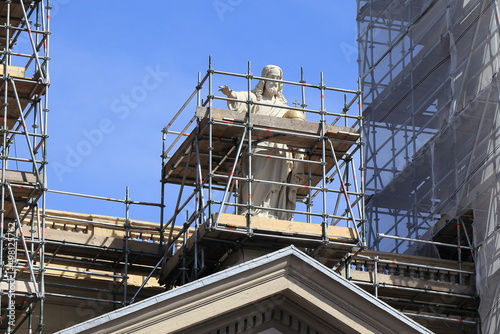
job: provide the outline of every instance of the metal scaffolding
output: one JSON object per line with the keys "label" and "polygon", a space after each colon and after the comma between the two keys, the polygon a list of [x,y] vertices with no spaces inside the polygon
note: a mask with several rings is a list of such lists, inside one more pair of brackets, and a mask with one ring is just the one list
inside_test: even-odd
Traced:
{"label": "metal scaffolding", "polygon": [[[303,73],[299,82],[280,80],[286,88],[286,96],[295,88],[302,100],[296,103],[298,109],[306,111],[308,120],[318,123],[313,134],[307,132],[307,124],[299,122],[299,132],[292,122],[282,126],[279,120],[268,118],[259,119],[260,115],[226,110],[223,103],[234,99],[217,96],[213,88],[230,82],[231,86],[251,88],[254,81],[266,79],[252,75],[250,68],[245,75],[214,70],[211,66],[204,77],[199,76],[198,85],[187,101],[164,129],[163,148],[162,181],[171,188],[177,184],[179,192],[175,201],[170,190],[163,201],[173,214],[162,227],[168,234],[159,282],[171,288],[190,282],[232,265],[248,260],[244,254],[262,255],[291,243],[305,250],[312,257],[409,316],[438,332],[475,329],[477,322],[477,300],[473,284],[475,278],[473,264],[469,262],[433,259],[367,250],[364,243],[364,190],[360,174],[364,171],[362,127],[360,113],[348,114],[349,107],[357,104],[361,107],[361,92],[332,89],[332,93],[340,93],[341,113],[335,113],[325,97],[327,89],[321,77],[320,85],[309,85],[303,79]],[[259,140],[274,140],[291,145],[299,142],[302,146],[294,149],[306,153],[302,159],[311,169],[306,184],[281,184],[305,189],[293,215],[293,221],[266,219],[250,215],[253,202],[238,197],[238,189],[242,182],[272,182],[264,179],[254,180],[251,173],[243,174],[243,164],[248,163]],[[326,224],[329,228],[342,226],[357,228],[352,239],[331,239],[323,228]],[[319,92],[318,110],[306,106],[304,88]],[[343,127],[337,134],[354,129],[347,140],[333,137],[325,138],[332,123]],[[459,223],[454,220],[453,227],[462,225],[470,229],[470,221],[465,214]],[[190,106],[197,109],[193,117],[181,119]],[[439,245],[445,253],[452,242],[445,240]],[[316,237],[307,230],[307,226],[317,226]],[[181,224],[183,228],[176,233],[170,229]],[[352,99],[341,98],[345,92],[352,94]],[[333,121],[324,121],[322,114],[328,114]],[[460,250],[470,253],[470,246],[464,245]],[[238,214],[241,207],[250,209],[243,214]],[[171,129],[179,123],[177,132]],[[280,159],[278,155],[268,159]]]}
{"label": "metal scaffolding", "polygon": [[[364,204],[362,140],[361,94],[359,90],[348,90],[326,86],[322,73],[319,84],[306,83],[302,70],[300,81],[277,80],[253,75],[249,63],[247,73],[239,74],[215,70],[211,64],[204,78],[200,76],[195,90],[169,123],[163,130],[163,152],[162,183],[167,184],[176,184],[179,188],[177,199],[169,208],[174,212],[161,228],[169,232],[166,242],[165,263],[176,253],[175,245],[181,240],[186,246],[189,228],[194,228],[195,240],[208,231],[227,230],[228,226],[220,220],[224,218],[234,222],[244,219],[243,227],[230,230],[242,237],[255,240],[266,235],[255,224],[259,218],[254,216],[254,210],[265,212],[285,212],[293,217],[293,221],[307,223],[321,227],[318,231],[320,238],[312,241],[317,245],[335,244],[328,236],[328,228],[334,226],[351,228],[357,241],[350,246],[364,247]],[[287,96],[297,97],[293,107],[287,105],[281,107],[305,113],[307,121],[287,119],[251,113],[252,105],[267,105],[259,101],[241,100],[218,96],[214,88],[230,83],[250,91],[259,80],[280,82],[283,86]],[[254,178],[252,169],[257,167],[251,161],[257,157],[286,161],[296,164],[303,164],[305,177],[301,183]],[[293,209],[260,206],[252,202],[252,187],[257,184],[269,184],[295,189],[297,196],[297,206]],[[186,283],[210,272],[218,264],[208,264],[212,250],[196,241],[192,245],[195,254],[182,267],[183,273],[168,283],[164,277],[159,280],[171,286]],[[263,155],[257,148],[263,142],[280,143],[280,151],[285,150],[288,155],[270,150]],[[247,113],[227,110],[226,102],[238,102],[246,105]],[[186,110],[196,109],[195,115],[186,120],[184,115]],[[173,227],[182,223],[184,227],[180,233],[173,233]],[[308,240],[310,236],[296,237],[293,243]],[[285,240],[294,240],[292,236],[281,236]],[[319,98],[311,103],[311,95]]]}
{"label": "metal scaffolding", "polygon": [[[0,2],[2,129],[1,158],[2,168],[0,216],[1,277],[0,281],[1,331],[12,333],[24,330],[39,334],[47,323],[46,305],[78,301],[90,309],[103,305],[94,315],[127,305],[160,291],[147,283],[151,278],[160,275],[160,281],[168,287],[178,286],[214,272],[226,265],[231,254],[249,246],[267,251],[293,243],[338,273],[345,271],[346,277],[410,315],[434,323],[446,323],[449,328],[469,328],[475,324],[475,299],[469,285],[474,276],[469,261],[477,255],[470,236],[473,217],[470,210],[460,210],[451,215],[444,215],[435,195],[429,195],[424,168],[402,169],[427,152],[425,143],[441,132],[441,110],[447,109],[440,96],[446,89],[446,82],[428,88],[422,82],[442,75],[441,69],[450,59],[441,55],[436,38],[430,39],[439,20],[422,21],[429,29],[420,35],[407,27],[435,4],[408,5],[403,12],[392,4],[397,1],[359,1],[359,11],[362,81],[354,91],[327,86],[321,73],[318,84],[307,83],[302,70],[298,81],[276,80],[253,75],[249,63],[247,73],[241,74],[215,70],[211,63],[205,76],[200,76],[195,90],[163,130],[161,204],[132,201],[127,188],[124,200],[46,189],[46,155],[49,73],[50,0],[15,0]],[[284,86],[286,97],[297,99],[285,109],[303,112],[308,120],[278,119],[251,113],[251,106],[265,103],[220,97],[214,87],[229,84],[248,90],[259,80],[278,82]],[[46,210],[49,194],[100,200],[124,205],[124,219]],[[252,174],[252,160],[259,157],[303,165],[305,178],[298,183],[255,178]],[[252,187],[258,184],[274,184],[296,190],[298,200],[294,209],[262,207],[252,202]],[[402,253],[410,244],[430,244],[442,257],[457,260],[456,266],[444,261],[432,266],[412,258],[392,258],[387,254],[363,252],[368,244],[373,248]],[[160,208],[160,225],[130,219],[131,205],[144,205]],[[251,213],[255,210],[285,212],[293,216],[293,220],[265,222]],[[264,155],[255,150],[262,142],[279,143],[286,156],[274,152]],[[402,94],[391,106],[392,95],[411,78],[412,94]],[[431,73],[417,73],[421,62],[428,59],[437,62]],[[246,104],[247,112],[225,110],[227,101]],[[440,238],[421,240],[431,226],[439,226]],[[409,100],[427,101],[415,109],[403,107]],[[426,279],[425,286],[406,286],[413,278]],[[365,202],[369,207],[369,229],[365,228]],[[435,309],[431,294],[444,296]],[[399,285],[389,283],[388,276],[404,281]],[[362,96],[366,96],[368,103],[363,115]],[[401,51],[402,58],[394,57],[394,50]],[[368,120],[371,127],[364,129],[364,119]],[[249,189],[243,197],[239,189]],[[365,179],[369,195],[365,198]],[[395,114],[400,107],[404,116]],[[177,186],[177,198],[171,191]],[[484,15],[489,7],[478,12]],[[411,63],[414,71],[406,70]]]}
{"label": "metal scaffolding", "polygon": [[498,260],[488,255],[498,253],[498,247],[492,241],[498,233],[498,167],[498,84],[499,56],[498,41],[500,34],[498,8],[498,0],[441,1],[358,0],[358,29],[359,65],[365,103],[366,183],[367,242],[370,248],[389,252],[415,254],[463,262],[474,261],[478,272],[476,288],[481,299],[480,311],[482,330],[486,332],[498,332],[498,276],[492,268],[498,267]]}
{"label": "metal scaffolding", "polygon": [[[89,317],[97,316],[159,293],[163,290],[161,286],[147,281],[153,275],[158,275],[158,261],[161,256],[163,238],[158,223],[145,222],[131,218],[134,206],[145,206],[160,210],[161,204],[132,200],[127,187],[124,199],[106,197],[53,190],[46,190],[51,202],[62,196],[66,199],[73,197],[83,206],[95,207],[101,201],[124,208],[123,218],[106,216],[93,213],[87,214],[45,209],[45,236],[44,240],[45,262],[33,264],[35,269],[43,265],[45,276],[45,316],[56,314],[60,305],[74,312],[68,314],[68,319],[44,321],[48,332],[64,328],[66,323],[70,324],[77,319],[79,313],[88,313]],[[16,330],[27,330],[25,324],[16,322]],[[38,246],[38,241],[29,239],[27,243],[32,246]],[[21,227],[26,234],[31,227],[25,224]],[[19,280],[26,284],[27,280]]]}
{"label": "metal scaffolding", "polygon": [[[45,174],[48,103],[48,89],[50,82],[49,67],[50,1],[20,1],[4,1],[0,3],[1,89],[2,140],[1,145],[1,173],[0,236],[1,290],[1,329],[8,333],[14,332],[18,325],[28,320],[28,329],[33,332],[41,332],[43,325],[43,302],[45,297],[44,280],[44,240],[46,173]],[[36,312],[40,313],[39,322],[34,324],[32,315]],[[31,232],[23,233],[23,225],[29,225]],[[25,281],[26,289],[18,291]]]}
{"label": "metal scaffolding", "polygon": [[[367,124],[365,128],[367,147],[366,154],[368,210],[370,223],[367,237],[369,245],[375,249],[398,253],[406,251],[412,242],[417,242],[446,213],[457,211],[456,215],[447,218],[460,217],[468,212],[468,208],[448,210],[455,206],[453,189],[445,190],[442,183],[460,180],[460,166],[466,159],[449,148],[436,154],[447,154],[449,165],[434,166],[442,179],[437,179],[430,169],[429,152],[430,145],[452,139],[442,136],[448,136],[450,101],[450,53],[446,43],[449,36],[444,32],[446,9],[443,3],[435,4],[430,1],[409,5],[402,4],[398,1],[358,1],[358,16],[360,55],[360,63],[366,107],[364,113]],[[462,230],[462,237],[458,234],[459,245],[471,244],[465,238],[470,237],[470,231]],[[463,19],[468,16],[468,11],[464,11],[460,14]],[[381,239],[393,235],[392,241]]]}
{"label": "metal scaffolding", "polygon": [[[82,236],[77,236],[76,242],[71,243],[52,239],[45,242],[49,245],[46,253],[51,259],[62,264],[66,261],[76,267],[86,267],[86,270],[76,270],[58,267],[50,268],[55,271],[67,271],[92,276],[100,276],[114,279],[115,290],[113,299],[115,303],[123,306],[130,305],[140,292],[130,292],[128,281],[130,275],[145,276],[150,273],[160,256],[164,237],[160,233],[159,224],[136,221],[130,218],[132,206],[144,206],[160,208],[162,204],[132,200],[127,186],[124,200],[114,198],[52,190],[48,189],[48,193],[83,198],[93,201],[103,201],[124,205],[124,213],[123,218],[116,218],[112,221],[108,221],[111,217],[93,214],[89,218],[73,217],[71,213],[50,211],[46,216],[49,223],[57,225],[49,227],[69,231],[77,231],[89,235],[100,235],[95,233],[95,229],[101,229],[105,233],[113,235],[122,242],[112,245],[99,243],[95,244],[88,243]],[[137,244],[147,244],[147,249],[138,250]],[[81,298],[77,295],[68,295],[69,298]],[[74,256],[77,251],[79,256]],[[65,224],[62,228],[59,224]],[[85,290],[85,286],[80,288]]]}
{"label": "metal scaffolding", "polygon": [[[46,169],[47,125],[49,110],[49,76],[50,0],[15,0],[0,2],[0,51],[1,146],[0,259],[1,266],[0,283],[0,331],[7,333],[21,332],[40,333],[51,323],[47,321],[47,309],[59,304],[72,305],[92,309],[97,315],[159,292],[149,285],[146,290],[138,287],[157,264],[163,241],[158,224],[139,222],[130,218],[129,211],[131,205],[161,207],[161,204],[132,201],[127,193],[124,200],[51,190],[47,189]],[[124,218],[111,221],[104,216],[84,215],[46,210],[46,201],[49,191],[53,196],[64,195],[123,204],[125,208]],[[87,279],[74,281],[82,276]],[[130,285],[129,279],[135,280]]]}
{"label": "metal scaffolding", "polygon": [[421,257],[373,251],[366,250],[361,254],[353,254],[347,257],[345,263],[334,269],[355,284],[366,290],[416,321],[437,333],[451,333],[476,331],[478,326],[477,301],[474,286],[475,277],[474,264],[469,262],[460,266],[454,261],[446,260],[428,259]]}

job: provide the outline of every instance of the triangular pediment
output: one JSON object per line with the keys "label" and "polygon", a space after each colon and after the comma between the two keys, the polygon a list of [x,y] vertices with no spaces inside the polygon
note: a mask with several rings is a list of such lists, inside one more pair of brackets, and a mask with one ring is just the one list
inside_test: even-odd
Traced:
{"label": "triangular pediment", "polygon": [[188,333],[264,333],[268,334],[273,333],[295,334],[308,333],[312,334],[319,333],[324,333],[328,327],[328,333],[345,333],[343,331],[335,329],[329,324],[323,320],[324,313],[320,312],[310,303],[305,301],[298,306],[295,301],[288,299],[283,293],[269,298],[259,301],[248,306],[220,316],[214,319],[207,321],[200,325],[189,328]]}
{"label": "triangular pediment", "polygon": [[292,246],[279,251],[220,272],[72,327],[59,333],[213,333],[288,333],[432,333],[394,309],[374,297]]}

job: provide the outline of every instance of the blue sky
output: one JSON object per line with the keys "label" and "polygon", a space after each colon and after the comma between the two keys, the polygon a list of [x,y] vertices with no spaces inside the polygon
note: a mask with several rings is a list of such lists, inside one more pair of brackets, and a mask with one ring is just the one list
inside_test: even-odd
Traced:
{"label": "blue sky", "polygon": [[[195,89],[198,72],[207,73],[208,57],[212,55],[214,69],[245,74],[249,60],[256,75],[267,63],[282,66],[286,80],[299,81],[302,66],[307,82],[318,83],[322,71],[328,86],[356,89],[357,83],[355,1],[299,0],[273,1],[253,0],[217,0],[151,1],[108,0],[97,2],[70,0],[53,0],[51,47],[51,76],[48,155],[48,181],[49,189],[123,199],[128,185],[132,200],[158,203],[160,199],[161,130]],[[124,205],[52,194],[48,197],[47,208],[63,210],[124,216]],[[132,219],[158,221],[158,209],[132,207],[131,214]],[[175,190],[171,189],[171,201],[175,201]],[[195,110],[186,110],[186,120]],[[301,97],[286,95],[290,101]]]}

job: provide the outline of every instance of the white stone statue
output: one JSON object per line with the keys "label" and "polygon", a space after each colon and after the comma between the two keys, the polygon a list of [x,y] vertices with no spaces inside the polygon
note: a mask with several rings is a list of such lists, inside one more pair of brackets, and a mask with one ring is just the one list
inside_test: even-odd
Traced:
{"label": "white stone statue", "polygon": [[[251,156],[253,179],[296,184],[304,177],[303,164],[287,160],[255,156]],[[276,208],[294,210],[296,205],[296,195],[298,188],[260,182],[252,182],[252,205],[267,208]],[[282,93],[283,84],[279,82],[260,80],[256,86],[250,93],[250,99],[255,102],[287,107],[287,101]],[[253,149],[254,153],[270,156],[297,158],[285,144],[264,141],[257,144]],[[252,113],[278,117],[284,117],[290,109],[252,104]],[[252,211],[253,216],[287,220],[292,219],[293,213],[273,210],[256,209]],[[283,77],[281,68],[274,65],[266,65],[262,71],[262,77],[281,80]],[[230,98],[246,101],[249,93],[245,91],[240,92],[231,90],[228,86],[221,86],[220,91]],[[239,197],[240,204],[247,204],[248,188],[247,182],[240,182]],[[228,101],[228,109],[247,113],[247,104],[242,102]],[[245,153],[242,163],[244,178],[248,173],[248,160]],[[240,214],[247,214],[246,208]]]}

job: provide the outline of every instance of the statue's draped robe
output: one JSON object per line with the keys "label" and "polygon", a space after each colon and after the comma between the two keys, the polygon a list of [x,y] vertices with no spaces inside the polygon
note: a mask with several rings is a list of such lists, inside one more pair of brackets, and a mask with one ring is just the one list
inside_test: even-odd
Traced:
{"label": "statue's draped robe", "polygon": [[[252,163],[251,168],[251,172],[254,180],[263,180],[284,183],[296,184],[304,177],[303,168],[303,163],[299,163],[287,160],[257,156],[253,155],[251,159]],[[296,195],[298,188],[275,184],[259,182],[256,181],[252,183],[252,205],[267,208],[275,208],[291,210],[295,210],[296,202]],[[291,158],[298,158],[290,152],[289,146],[283,144],[263,141],[251,146],[254,153],[267,156],[273,156]],[[286,108],[271,107],[252,104],[251,113],[278,117],[282,117],[288,109]],[[254,216],[287,220],[291,219],[293,213],[281,211],[262,209],[257,209],[251,210]],[[239,193],[239,203],[243,204],[247,204],[248,196],[248,186],[247,182],[240,182]],[[270,99],[263,97],[258,102],[255,93],[250,92],[252,101],[262,103],[286,106],[280,99],[274,98]],[[228,104],[229,109],[241,112],[248,112],[247,104],[241,102],[229,101]],[[244,153],[242,161],[242,173],[239,173],[245,178],[248,174],[248,156]],[[234,92],[237,100],[247,100],[248,96],[248,92]],[[239,214],[247,214],[247,209],[240,209]]]}

